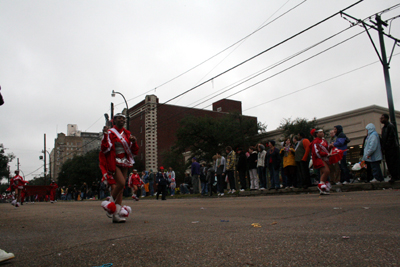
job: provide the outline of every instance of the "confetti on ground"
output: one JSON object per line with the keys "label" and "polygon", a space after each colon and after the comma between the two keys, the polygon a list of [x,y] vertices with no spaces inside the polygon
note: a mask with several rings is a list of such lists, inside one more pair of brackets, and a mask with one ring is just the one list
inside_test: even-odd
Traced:
{"label": "confetti on ground", "polygon": [[192,221],[193,224],[199,223],[199,221]]}
{"label": "confetti on ground", "polygon": [[278,223],[277,222],[274,222],[270,225],[274,225]]}
{"label": "confetti on ground", "polygon": [[350,239],[350,236],[342,236],[342,239]]}
{"label": "confetti on ground", "polygon": [[261,225],[258,223],[252,223],[251,225],[255,228],[261,228]]}
{"label": "confetti on ground", "polygon": [[343,209],[340,207],[334,207],[333,209],[337,210],[338,209]]}

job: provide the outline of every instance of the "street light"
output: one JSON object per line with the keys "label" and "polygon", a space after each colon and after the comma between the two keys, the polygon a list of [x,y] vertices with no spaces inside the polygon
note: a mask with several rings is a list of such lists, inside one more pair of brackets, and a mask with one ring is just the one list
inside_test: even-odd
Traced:
{"label": "street light", "polygon": [[125,102],[127,110],[127,129],[129,132],[129,110],[127,102],[123,94],[119,92],[115,92],[113,89],[112,92],[111,96],[114,97],[115,97],[115,94],[120,94],[123,98]]}

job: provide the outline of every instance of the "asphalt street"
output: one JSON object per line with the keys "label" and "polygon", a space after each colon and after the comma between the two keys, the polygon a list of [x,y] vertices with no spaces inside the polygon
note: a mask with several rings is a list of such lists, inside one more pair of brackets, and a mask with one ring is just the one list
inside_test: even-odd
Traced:
{"label": "asphalt street", "polygon": [[106,216],[98,201],[90,201],[26,204],[17,209],[9,204],[0,204],[0,248],[13,253],[16,257],[0,266],[101,266],[111,262],[115,266],[400,266],[400,190],[383,190],[333,193],[327,197],[316,194],[277,195],[238,197],[169,199],[165,201],[150,199],[142,199],[138,202],[125,199],[124,204],[132,206],[133,212],[124,224],[114,224]]}

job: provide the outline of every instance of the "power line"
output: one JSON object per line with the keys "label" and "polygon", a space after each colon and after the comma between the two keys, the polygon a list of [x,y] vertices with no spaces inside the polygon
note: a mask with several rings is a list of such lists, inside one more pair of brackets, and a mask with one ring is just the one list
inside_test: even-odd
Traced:
{"label": "power line", "polygon": [[[325,80],[306,87],[302,88],[281,96],[268,101],[262,103],[252,107],[245,110],[243,111],[247,111],[249,110],[266,104],[274,101],[288,96],[294,94],[308,89],[313,87],[324,83],[335,79],[341,77],[359,70],[375,64],[381,61],[376,61],[371,63],[370,63],[363,66],[349,71],[330,78]],[[396,56],[400,54],[400,53],[398,53],[393,56]]]}
{"label": "power line", "polygon": [[[239,43],[243,41],[252,35],[269,25],[277,20],[287,14],[301,5],[308,0],[305,0],[300,3],[282,14],[270,22],[260,27],[244,37],[234,43],[216,54],[198,64],[184,72],[165,82],[159,85],[154,88],[147,91],[146,92],[135,97],[127,100],[128,101],[130,101],[144,95],[157,89],[171,82],[202,65],[207,62],[226,51],[234,46]],[[277,10],[278,12],[287,2]],[[272,15],[273,16],[276,12]]]}

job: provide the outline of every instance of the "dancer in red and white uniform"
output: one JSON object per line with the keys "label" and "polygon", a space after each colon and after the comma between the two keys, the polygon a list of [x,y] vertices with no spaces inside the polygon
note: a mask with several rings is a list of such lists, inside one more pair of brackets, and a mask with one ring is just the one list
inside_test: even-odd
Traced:
{"label": "dancer in red and white uniform", "polygon": [[139,199],[137,196],[137,192],[139,187],[140,187],[144,184],[139,175],[136,169],[134,169],[133,172],[130,177],[128,183],[128,187],[132,188],[132,198],[137,201],[139,201]]}
{"label": "dancer in red and white uniform", "polygon": [[329,158],[330,154],[329,153],[327,140],[323,139],[324,133],[322,129],[316,130],[312,129],[310,133],[315,139],[311,142],[310,146],[312,157],[314,169],[320,169],[320,183],[317,185],[321,195],[328,195],[331,188],[331,184],[329,183],[328,178],[330,173],[328,163],[329,165]]}
{"label": "dancer in red and white uniform", "polygon": [[53,179],[50,185],[51,187],[52,185],[52,188],[50,192],[50,203],[54,204],[54,202],[57,202],[55,198],[56,196],[56,190],[58,187],[58,186]]}
{"label": "dancer in red and white uniform", "polygon": [[113,118],[114,127],[110,129],[105,125],[103,129],[103,137],[101,145],[100,160],[100,168],[102,172],[104,182],[107,182],[111,187],[111,196],[109,201],[103,201],[102,206],[107,212],[107,216],[112,217],[115,223],[125,222],[131,210],[131,208],[127,206],[122,206],[122,196],[125,184],[125,179],[128,175],[128,168],[132,167],[134,163],[133,157],[138,154],[139,147],[136,142],[136,138],[132,136],[130,132],[124,128],[124,125],[126,120],[125,115],[118,113]]}
{"label": "dancer in red and white uniform", "polygon": [[10,185],[15,192],[15,203],[14,201],[12,202],[15,207],[19,207],[20,206],[21,198],[21,193],[24,188],[24,186],[27,182],[19,175],[19,170],[15,171],[15,175],[10,182]]}

